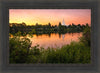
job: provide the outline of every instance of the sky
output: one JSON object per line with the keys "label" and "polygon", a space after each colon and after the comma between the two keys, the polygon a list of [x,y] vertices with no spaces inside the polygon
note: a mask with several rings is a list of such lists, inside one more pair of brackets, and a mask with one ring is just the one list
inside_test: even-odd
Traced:
{"label": "sky", "polygon": [[27,24],[28,25],[35,25],[36,23],[40,24],[45,25],[49,23],[51,23],[51,25],[58,25],[60,21],[62,24],[63,18],[64,20],[66,25],[72,24],[73,23],[77,25],[78,24],[84,24],[88,23],[90,26],[91,22],[91,9],[9,9],[9,23],[21,23],[23,22]]}

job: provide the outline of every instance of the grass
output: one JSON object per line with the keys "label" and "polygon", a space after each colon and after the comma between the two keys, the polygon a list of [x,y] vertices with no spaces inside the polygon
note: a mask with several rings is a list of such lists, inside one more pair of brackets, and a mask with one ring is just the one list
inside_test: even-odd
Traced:
{"label": "grass", "polygon": [[69,45],[64,46],[61,48],[57,48],[56,50],[52,48],[49,48],[45,50],[46,49],[42,49],[42,52],[41,49],[35,47],[34,49],[34,46],[31,50],[32,53],[32,51],[35,52],[39,52],[36,54],[33,53],[33,55],[35,55],[38,60],[36,61],[39,63],[84,63],[82,64],[86,63],[90,63],[91,60],[90,55],[90,47],[84,45],[83,43],[79,42],[73,42]]}

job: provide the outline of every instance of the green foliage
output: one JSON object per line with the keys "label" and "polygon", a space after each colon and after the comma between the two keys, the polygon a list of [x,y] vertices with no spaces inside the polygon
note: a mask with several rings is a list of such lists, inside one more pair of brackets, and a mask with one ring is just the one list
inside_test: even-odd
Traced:
{"label": "green foliage", "polygon": [[[85,45],[84,43],[80,42],[73,42],[69,45],[63,46],[62,48],[58,48],[55,50],[52,48],[44,49],[42,48],[40,49],[36,46],[30,49],[29,48],[29,52],[27,55],[27,48],[24,47],[26,46],[20,46],[22,45],[18,43],[20,42],[12,42],[14,41],[11,42],[9,43],[13,45],[11,46],[12,45],[9,46],[13,48],[10,48],[11,53],[10,51],[10,63],[59,63],[57,64],[62,63],[84,63],[82,64],[86,63],[90,63],[91,59],[90,47]],[[17,47],[16,45],[17,43]]]}
{"label": "green foliage", "polygon": [[83,32],[83,36],[81,38],[80,36],[80,41],[84,43],[85,45],[90,46],[91,45],[90,41],[91,43],[91,34],[90,27],[87,26],[84,30]]}
{"label": "green foliage", "polygon": [[26,26],[25,23],[19,24],[14,23],[16,24],[13,23],[12,26],[10,24],[10,33],[14,35],[17,33],[18,34],[20,34],[19,31],[21,32],[21,36],[22,34],[23,36],[27,34],[35,34],[39,35],[40,34],[44,34],[57,33],[63,34],[66,33],[70,33],[79,32],[83,32],[84,28],[89,27],[89,25],[88,24],[84,25],[79,25],[81,24],[76,25],[72,23],[72,26],[71,24],[67,26],[62,26],[61,23],[60,21],[58,25],[54,25],[54,27],[52,24],[52,27],[50,23],[49,23],[45,25],[43,25],[36,23],[36,25],[27,26],[29,25]]}
{"label": "green foliage", "polygon": [[21,32],[19,30],[15,35],[15,36],[19,36],[20,37],[21,36]]}
{"label": "green foliage", "polygon": [[64,46],[61,48],[59,48],[55,50],[52,48],[53,49],[49,48],[51,49],[48,48],[45,52],[45,53],[42,54],[42,60],[45,60],[41,62],[44,63],[59,63],[57,64],[62,63],[90,63],[90,47],[85,46],[83,43],[80,42],[76,43],[78,42],[73,42],[69,45]]}
{"label": "green foliage", "polygon": [[[91,39],[90,38],[90,28],[87,24],[85,28],[84,26],[83,35],[84,36],[80,37],[80,41],[78,42],[72,41],[74,42],[72,42],[68,45],[62,46],[64,47],[53,49],[55,48],[50,48],[46,49],[42,47],[40,48],[39,49],[39,45],[32,47],[31,48],[31,43],[30,39],[26,38],[24,38],[20,37],[21,33],[20,31],[15,34],[16,36],[9,38],[10,58],[10,63],[28,63],[26,64],[33,63],[59,63],[57,64],[64,63],[73,63],[71,64],[76,63],[74,64],[79,63],[80,65],[80,63],[84,64],[87,63],[91,63],[91,59],[90,44]],[[74,25],[73,23],[73,27],[77,27]],[[49,23],[49,27],[51,26]],[[37,25],[37,27],[41,27],[39,26]],[[59,26],[61,26],[60,23]],[[80,26],[79,24],[78,26]]]}
{"label": "green foliage", "polygon": [[9,38],[9,42],[10,54],[10,63],[25,63],[27,59],[28,50],[29,50],[31,42],[30,41],[28,38],[20,38],[17,36],[13,37],[15,38]]}

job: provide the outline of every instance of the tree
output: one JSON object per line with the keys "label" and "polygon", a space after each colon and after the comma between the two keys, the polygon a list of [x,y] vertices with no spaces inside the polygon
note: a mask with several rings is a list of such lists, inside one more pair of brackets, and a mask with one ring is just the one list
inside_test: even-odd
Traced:
{"label": "tree", "polygon": [[51,27],[51,23],[48,23],[49,27]]}
{"label": "tree", "polygon": [[59,22],[59,26],[61,26],[61,22]]}
{"label": "tree", "polygon": [[91,37],[90,39],[91,35],[90,27],[86,27],[83,32],[83,35],[80,39],[80,41],[84,43],[85,45],[90,46],[91,44]]}
{"label": "tree", "polygon": [[26,63],[27,59],[27,58],[28,54],[27,56],[28,52],[29,48],[30,48],[31,42],[28,38],[21,38],[17,36],[12,37],[14,38],[9,38],[9,42],[10,54],[10,63]]}

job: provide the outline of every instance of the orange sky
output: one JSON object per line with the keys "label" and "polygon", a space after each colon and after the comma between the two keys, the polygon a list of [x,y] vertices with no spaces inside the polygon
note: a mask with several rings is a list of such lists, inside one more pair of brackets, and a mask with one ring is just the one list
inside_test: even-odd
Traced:
{"label": "orange sky", "polygon": [[9,23],[21,23],[23,22],[27,24],[28,25],[35,25],[37,23],[44,25],[49,23],[50,21],[51,25],[58,25],[60,21],[61,23],[64,18],[64,20],[66,25],[74,23],[75,24],[87,24],[85,23],[91,24],[91,9],[9,9]]}

